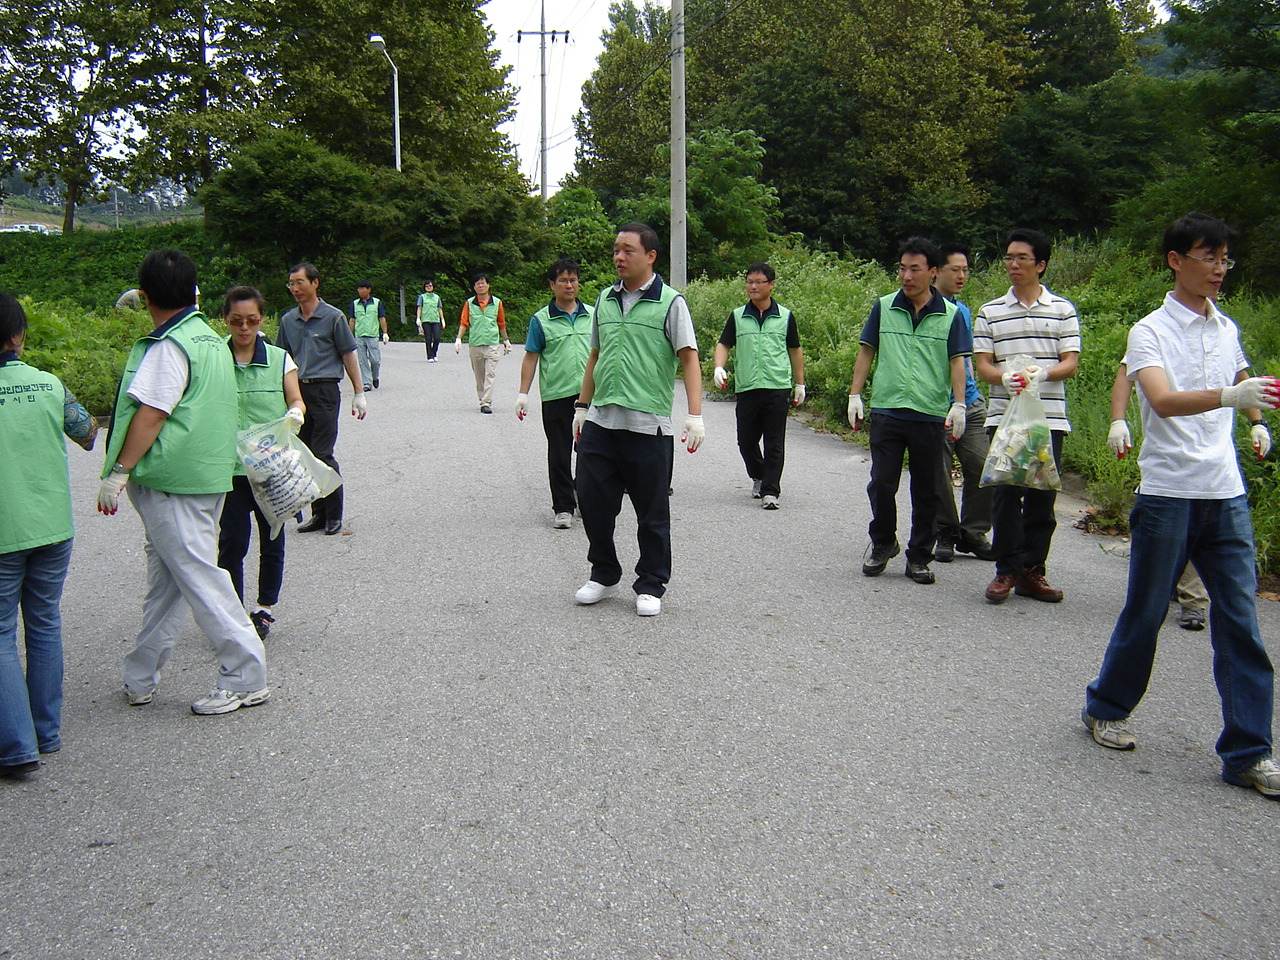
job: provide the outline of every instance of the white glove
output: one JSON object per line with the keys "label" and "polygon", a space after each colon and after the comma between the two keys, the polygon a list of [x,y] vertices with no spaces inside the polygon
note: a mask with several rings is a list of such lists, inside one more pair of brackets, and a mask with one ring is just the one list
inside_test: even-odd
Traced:
{"label": "white glove", "polygon": [[114,515],[118,509],[120,493],[128,483],[129,473],[121,473],[113,471],[103,478],[100,485],[97,501],[97,510],[104,515]]}
{"label": "white glove", "polygon": [[1016,396],[1024,390],[1028,384],[1028,378],[1024,371],[1007,371],[1002,374],[1001,381],[1004,387],[1011,396]]}
{"label": "white glove", "polygon": [[1257,377],[1244,380],[1237,384],[1221,388],[1220,403],[1222,407],[1269,409],[1273,409],[1280,405],[1280,382],[1271,377]]}
{"label": "white glove", "polygon": [[1111,450],[1116,454],[1117,458],[1124,458],[1127,452],[1132,448],[1131,435],[1126,421],[1122,418],[1112,421],[1107,438],[1107,443]]}
{"label": "white glove", "polygon": [[381,336],[382,343],[385,345],[389,342],[389,333],[383,332]]}
{"label": "white glove", "polygon": [[702,416],[689,414],[685,417],[684,432],[681,438],[681,442],[685,443],[688,451],[692,453],[697,451],[705,438],[705,430]]}
{"label": "white glove", "polygon": [[296,407],[290,407],[286,412],[285,416],[300,428],[304,423],[305,417],[303,411]]}
{"label": "white glove", "polygon": [[503,349],[504,355],[509,355],[512,349],[511,344],[509,340],[503,340]]}
{"label": "white glove", "polygon": [[515,408],[518,419],[522,421],[527,416],[528,400],[528,393],[518,393]]}
{"label": "white glove", "polygon": [[967,416],[967,411],[964,403],[957,401],[951,405],[949,412],[944,421],[944,426],[948,429],[952,439],[958,441],[965,431]]}
{"label": "white glove", "polygon": [[462,342],[459,336],[459,338],[455,340],[455,353],[458,354],[461,352]]}
{"label": "white glove", "polygon": [[588,409],[583,407],[577,407],[575,410],[572,427],[573,440],[576,445],[580,437],[582,430],[587,418]]}
{"label": "white glove", "polygon": [[351,414],[359,419],[364,419],[367,413],[367,401],[363,392],[353,394],[351,409]]}
{"label": "white glove", "polygon": [[716,366],[714,372],[713,379],[717,389],[725,390],[727,382],[727,373],[724,367]]}
{"label": "white glove", "polygon": [[792,405],[797,407],[801,405],[805,402],[806,394],[805,384],[798,383],[794,385],[792,393]]}
{"label": "white glove", "polygon": [[1251,435],[1253,442],[1253,447],[1259,460],[1265,459],[1272,447],[1272,441],[1269,430],[1265,424],[1257,424],[1251,427]]}
{"label": "white glove", "polygon": [[865,419],[864,412],[863,402],[860,394],[850,394],[847,407],[847,415],[848,421],[855,432],[859,427],[859,423]]}
{"label": "white glove", "polygon": [[1023,371],[1028,387],[1038,384],[1047,380],[1048,371],[1040,366],[1029,366]]}
{"label": "white glove", "polygon": [[416,321],[416,328],[418,333],[421,334],[423,333],[423,327],[421,321]]}

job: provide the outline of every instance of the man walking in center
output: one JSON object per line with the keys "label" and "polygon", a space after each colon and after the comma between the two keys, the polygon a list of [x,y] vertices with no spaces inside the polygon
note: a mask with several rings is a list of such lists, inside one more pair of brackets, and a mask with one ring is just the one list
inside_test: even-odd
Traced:
{"label": "man walking in center", "polygon": [[[281,317],[277,340],[298,365],[300,391],[308,414],[298,436],[315,456],[336,471],[341,471],[333,451],[336,443],[341,397],[340,385],[344,370],[353,385],[351,414],[361,420],[367,415],[367,403],[356,358],[357,342],[342,311],[319,298],[320,273],[312,263],[298,263],[290,272],[287,285],[297,304]],[[299,532],[322,530],[328,535],[340,534],[343,528],[344,484],[328,496],[313,502],[311,518],[297,527]]]}
{"label": "man walking in center", "polygon": [[580,511],[589,543],[590,579],[574,594],[577,604],[591,605],[616,592],[622,572],[614,542],[615,523],[626,491],[637,514],[639,555],[635,570],[636,613],[641,616],[659,615],[671,567],[670,516],[674,385],[677,369],[684,384],[688,409],[682,439],[691,454],[697,450],[706,436],[701,414],[702,383],[694,327],[684,297],[664,283],[654,270],[658,249],[657,235],[647,224],[632,222],[620,227],[614,244],[614,265],[620,280],[598,296],[592,328],[591,347],[573,422],[578,445],[577,493]]}
{"label": "man walking in center", "polygon": [[565,258],[554,261],[547,273],[548,284],[553,295],[551,301],[534,315],[529,324],[516,407],[517,416],[522,422],[527,414],[528,396],[535,368],[538,372],[543,429],[547,440],[547,459],[555,529],[570,529],[576,504],[572,467],[574,411],[589,353],[593,310],[578,300],[579,266],[575,260]]}
{"label": "man walking in center", "polygon": [[[994,560],[988,537],[991,526],[992,488],[979,486],[990,443],[986,430],[986,403],[974,379],[971,359],[965,361],[965,394],[966,416],[964,433],[957,438],[944,437],[946,447],[941,465],[941,498],[938,519],[938,536],[933,555],[940,562],[951,562],[955,552],[969,553],[982,560]],[[934,288],[953,303],[972,336],[972,321],[969,307],[958,299],[967,282],[969,270],[968,250],[960,244],[949,243],[939,246],[943,262]],[[951,466],[954,459],[959,459],[963,480],[962,510],[957,514],[951,478]]]}
{"label": "man walking in center", "polygon": [[862,571],[865,576],[879,576],[900,549],[897,534],[897,494],[905,455],[908,459],[912,513],[904,574],[918,584],[933,584],[936,577],[931,569],[939,498],[939,466],[944,452],[944,427],[955,437],[965,432],[966,405],[951,398],[965,396],[965,358],[970,355],[973,343],[955,304],[932,289],[942,257],[936,245],[923,237],[913,237],[900,244],[898,273],[901,289],[875,302],[862,332],[852,378],[847,415],[855,431],[865,416],[861,395],[876,360],[870,443],[872,467],[867,491],[873,516],[868,529],[870,542]]}
{"label": "man walking in center", "polygon": [[776,274],[771,265],[762,262],[750,265],[745,273],[748,303],[731,312],[714,352],[714,381],[717,388],[724,391],[729,377],[725,368],[731,349],[735,351],[735,380],[737,436],[739,450],[753,485],[752,496],[761,500],[765,510],[777,510],[785,453],[785,441],[788,407],[803,404],[805,397],[803,353],[793,312],[772,299]]}
{"label": "man walking in center", "polygon": [[125,657],[123,676],[127,702],[135,707],[151,703],[163,669],[184,626],[188,604],[220,663],[218,679],[210,693],[190,705],[195,714],[214,715],[264,703],[271,694],[266,684],[264,647],[233,588],[229,574],[215,563],[219,518],[226,493],[232,488],[238,408],[234,363],[223,341],[194,306],[196,269],[191,259],[175,249],[149,252],[141,265],[138,282],[155,328],[136,342],[126,361],[117,396],[97,504],[100,513],[115,515],[124,488],[144,525],[148,580],[141,627],[135,648]]}
{"label": "man walking in center", "polygon": [[1137,745],[1126,721],[1146,693],[1170,593],[1189,559],[1203,580],[1211,601],[1209,614],[1214,676],[1221,702],[1223,728],[1216,745],[1224,781],[1280,798],[1280,767],[1272,760],[1274,673],[1257,625],[1255,549],[1249,506],[1237,460],[1233,429],[1236,408],[1249,418],[1256,452],[1264,457],[1272,444],[1261,410],[1280,407],[1280,381],[1270,377],[1250,378],[1235,324],[1214,303],[1232,260],[1228,257],[1229,228],[1212,217],[1191,213],[1167,228],[1162,247],[1176,284],[1161,306],[1130,329],[1126,354],[1127,376],[1137,383],[1145,439],[1139,455],[1141,482],[1130,521],[1132,536],[1127,597],[1109,641],[1097,679],[1088,685],[1082,719],[1100,746],[1129,751]]}
{"label": "man walking in center", "polygon": [[358,297],[352,301],[348,318],[350,328],[357,341],[357,354],[364,392],[380,386],[381,346],[389,341],[385,307],[380,299],[372,296],[372,288],[369,280],[358,283]]}
{"label": "man walking in center", "polygon": [[511,346],[507,332],[504,304],[501,300],[490,295],[490,279],[486,273],[477,273],[473,281],[474,296],[465,301],[461,312],[459,329],[455,343],[455,352],[460,354],[463,338],[467,338],[480,412],[484,414],[492,414],[492,393],[499,355],[499,341],[502,345],[502,354],[510,354]]}
{"label": "man walking in center", "polygon": [[[1022,228],[1009,234],[1004,262],[1012,286],[1006,294],[981,306],[974,324],[974,369],[978,377],[991,385],[987,425],[990,436],[1000,424],[1012,398],[1031,384],[1038,384],[1051,432],[1053,457],[1060,473],[1063,437],[1071,430],[1067,415],[1065,381],[1077,373],[1081,344],[1079,320],[1071,302],[1050,292],[1041,282],[1051,254],[1050,240],[1040,231]],[[1045,602],[1060,602],[1064,593],[1047,582],[1046,563],[1056,523],[1055,512],[1056,492],[1000,483],[993,493],[993,547],[997,574],[985,590],[985,599],[992,604],[1004,603],[1011,592]],[[1024,372],[1015,372],[1002,365],[1021,355],[1032,357],[1033,365]]]}

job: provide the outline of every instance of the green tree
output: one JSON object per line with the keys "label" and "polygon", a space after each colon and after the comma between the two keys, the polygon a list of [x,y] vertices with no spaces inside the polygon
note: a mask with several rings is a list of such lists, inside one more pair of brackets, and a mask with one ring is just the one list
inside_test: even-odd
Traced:
{"label": "green tree", "polygon": [[1121,9],[1111,0],[1026,0],[1026,11],[1029,18],[1026,29],[1034,56],[1034,67],[1026,78],[1030,90],[1045,84],[1066,90],[1098,83],[1134,61],[1135,52],[1132,40],[1125,32]]}

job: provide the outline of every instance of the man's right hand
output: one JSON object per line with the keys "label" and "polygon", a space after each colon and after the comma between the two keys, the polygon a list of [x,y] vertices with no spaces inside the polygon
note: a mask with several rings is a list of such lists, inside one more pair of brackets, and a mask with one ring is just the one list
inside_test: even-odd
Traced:
{"label": "man's right hand", "polygon": [[516,414],[519,420],[524,420],[527,414],[528,402],[528,394],[523,392],[518,394],[515,406]]}
{"label": "man's right hand", "polygon": [[1106,442],[1118,458],[1124,458],[1127,452],[1132,449],[1131,436],[1126,420],[1122,419],[1112,420]]}
{"label": "man's right hand", "polygon": [[714,370],[713,380],[717,389],[724,390],[727,384],[727,373],[724,367],[717,366]]}
{"label": "man's right hand", "polygon": [[579,407],[575,409],[572,427],[572,431],[575,448],[579,440],[581,433],[587,417],[588,408]]}
{"label": "man's right hand", "polygon": [[127,484],[129,479],[129,473],[119,473],[113,471],[103,478],[100,485],[97,501],[97,510],[104,515],[115,515],[118,510],[120,494]]}
{"label": "man's right hand", "polygon": [[1239,409],[1274,409],[1280,406],[1280,381],[1272,377],[1256,377],[1244,380],[1234,385],[1221,388],[1220,403],[1222,407],[1233,407]]}
{"label": "man's right hand", "polygon": [[462,342],[460,338],[455,340],[455,353],[460,355],[462,344]]}
{"label": "man's right hand", "polygon": [[855,431],[859,429],[860,422],[865,420],[863,402],[860,394],[850,394],[847,407],[847,416],[849,424]]}
{"label": "man's right hand", "polygon": [[353,394],[351,409],[351,414],[362,420],[366,417],[368,409],[367,400],[363,392]]}

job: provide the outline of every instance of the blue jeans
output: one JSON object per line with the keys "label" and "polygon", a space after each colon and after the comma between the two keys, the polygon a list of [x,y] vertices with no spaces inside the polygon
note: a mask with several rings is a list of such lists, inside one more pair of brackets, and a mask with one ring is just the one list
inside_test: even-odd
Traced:
{"label": "blue jeans", "polygon": [[1189,558],[1203,580],[1211,601],[1209,612],[1214,675],[1221,702],[1224,727],[1216,745],[1225,772],[1239,771],[1272,754],[1273,668],[1261,641],[1256,614],[1255,550],[1248,503],[1244,495],[1230,500],[1191,500],[1139,494],[1130,518],[1132,542],[1126,603],[1115,626],[1098,675],[1087,689],[1086,708],[1091,717],[1106,720],[1124,720],[1146,693],[1156,649],[1157,634],[1166,616],[1169,598]]}
{"label": "blue jeans", "polygon": [[[60,717],[62,701],[63,661],[60,602],[72,548],[72,539],[35,548],[0,554],[0,766],[20,765],[37,759],[39,753],[52,753],[60,748]],[[17,621],[19,606],[23,615],[26,656],[25,677],[17,646]]]}

